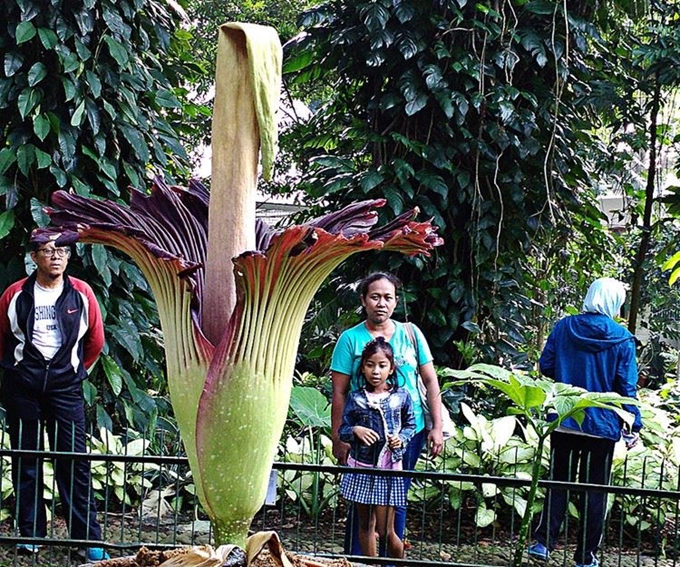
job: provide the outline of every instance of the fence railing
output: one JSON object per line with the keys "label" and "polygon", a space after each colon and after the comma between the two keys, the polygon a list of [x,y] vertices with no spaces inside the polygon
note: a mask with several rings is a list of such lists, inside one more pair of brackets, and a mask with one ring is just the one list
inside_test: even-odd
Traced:
{"label": "fence railing", "polygon": [[[89,460],[104,545],[114,557],[134,554],[140,547],[160,549],[213,542],[211,528],[196,499],[187,459],[176,454],[177,444],[161,445],[161,454],[152,455],[146,442],[109,440],[109,448],[116,442],[115,452],[99,445],[99,452],[85,454],[11,450],[3,436],[0,441],[0,541],[3,550],[0,564],[77,565],[85,562],[79,550],[88,545],[86,540],[70,539],[51,469],[54,459]],[[425,462],[424,470],[399,472],[367,471],[376,474],[404,474],[414,478],[409,497],[406,564],[441,566],[490,566],[510,564],[521,519],[519,513],[530,480],[522,475],[463,474],[447,469],[447,461]],[[624,480],[623,485],[603,486],[541,481],[541,488],[566,488],[575,498],[587,490],[605,491],[611,496],[601,556],[601,565],[636,566],[676,566],[680,561],[680,539],[679,535],[680,495],[677,484],[668,489],[667,476],[657,462],[633,482]],[[277,530],[287,550],[329,557],[343,554],[347,508],[339,493],[340,477],[347,469],[302,458],[300,462],[286,462],[286,453],[273,466],[271,488],[267,501],[253,522],[252,530]],[[49,522],[46,538],[21,538],[15,526],[17,500],[12,487],[11,459],[38,459],[43,463],[45,480],[44,494]],[[577,525],[574,508],[568,513],[563,536],[551,558],[552,565],[571,565]],[[39,557],[21,558],[16,554],[16,543],[32,543],[42,546]],[[372,559],[371,563],[388,564],[394,561]]]}

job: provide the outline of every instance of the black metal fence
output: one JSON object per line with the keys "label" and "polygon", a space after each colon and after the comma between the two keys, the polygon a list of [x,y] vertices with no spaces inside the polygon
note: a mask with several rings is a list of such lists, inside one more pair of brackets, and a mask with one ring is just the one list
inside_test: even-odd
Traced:
{"label": "black metal fence", "polygon": [[[128,435],[116,436],[104,431],[89,440],[89,454],[11,450],[3,428],[0,432],[0,565],[78,565],[85,562],[81,551],[89,542],[69,538],[52,471],[54,457],[89,461],[104,544],[113,557],[132,555],[141,546],[157,549],[213,542],[210,524],[198,505],[187,460],[180,455],[178,440],[153,442]],[[407,526],[407,551],[405,564],[441,566],[477,566],[510,565],[518,533],[525,494],[530,481],[525,474],[460,474],[444,458],[433,462],[423,459],[423,470],[402,473],[412,477]],[[676,464],[652,462],[635,466],[635,474],[627,475],[624,461],[616,483],[610,487],[541,481],[541,488],[564,487],[576,497],[585,490],[607,491],[610,501],[601,556],[601,565],[636,566],[674,566],[680,562],[680,543],[678,523],[680,494]],[[282,449],[279,460],[273,465],[271,488],[267,502],[253,522],[253,530],[276,530],[288,550],[320,556],[343,555],[347,506],[339,494],[339,482],[345,468],[332,465],[320,445],[308,453]],[[49,520],[46,538],[21,538],[15,525],[17,500],[11,478],[11,459],[40,458],[44,468],[44,497]],[[553,565],[571,565],[577,527],[576,508],[569,509],[563,536],[549,563]],[[16,553],[16,543],[40,544],[40,554],[25,558]],[[372,563],[394,563],[387,560]]]}

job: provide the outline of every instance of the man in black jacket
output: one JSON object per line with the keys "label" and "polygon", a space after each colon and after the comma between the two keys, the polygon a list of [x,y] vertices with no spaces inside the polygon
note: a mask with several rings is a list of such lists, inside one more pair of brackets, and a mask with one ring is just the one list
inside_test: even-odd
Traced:
{"label": "man in black jacket", "polygon": [[[31,276],[18,281],[8,287],[0,298],[0,354],[3,371],[2,392],[12,448],[22,450],[42,450],[45,429],[53,451],[85,453],[85,418],[82,382],[101,352],[104,342],[103,324],[100,309],[90,286],[81,280],[65,275],[70,253],[68,238],[34,231],[30,255],[37,268]],[[101,541],[101,530],[97,519],[91,483],[89,462],[58,457],[54,463],[56,481],[72,539]],[[47,533],[45,504],[42,497],[43,489],[43,460],[25,456],[12,458],[12,475],[16,498],[17,520],[20,534],[25,537],[45,537]],[[103,547],[89,547],[86,552],[89,561],[109,558]],[[17,546],[18,551],[30,554],[38,553],[39,545],[22,543]]]}

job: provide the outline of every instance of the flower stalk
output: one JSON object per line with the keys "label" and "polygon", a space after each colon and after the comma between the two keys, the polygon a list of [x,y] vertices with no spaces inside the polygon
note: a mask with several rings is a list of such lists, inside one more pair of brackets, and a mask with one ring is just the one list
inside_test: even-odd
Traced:
{"label": "flower stalk", "polygon": [[[157,301],[165,345],[170,395],[200,499],[214,526],[216,542],[244,545],[252,519],[264,502],[268,478],[287,413],[297,348],[304,318],[314,294],[333,269],[350,256],[364,250],[393,250],[412,255],[427,254],[442,242],[429,222],[415,222],[417,208],[378,228],[376,209],[385,205],[384,199],[359,203],[301,226],[275,232],[258,220],[240,218],[254,211],[254,204],[238,203],[234,193],[247,193],[254,202],[253,158],[255,141],[268,169],[274,144],[272,93],[280,91],[275,74],[267,71],[258,79],[238,71],[238,81],[251,80],[251,87],[233,95],[237,100],[225,100],[232,114],[216,110],[213,129],[213,160],[217,160],[210,195],[198,181],[190,181],[188,188],[170,186],[155,178],[149,194],[133,189],[129,207],[112,201],[98,201],[62,191],[54,193],[49,231],[78,235],[80,241],[112,246],[128,254],[140,266]],[[248,57],[276,52],[271,31],[257,26],[240,26],[224,33],[239,44],[221,52],[232,55],[234,65],[217,66],[226,69],[244,64],[255,67]],[[231,136],[229,144],[215,141],[232,126],[221,122],[234,115],[256,117],[250,136]],[[233,302],[224,300],[226,290],[233,290]],[[241,133],[245,123],[233,127]]]}

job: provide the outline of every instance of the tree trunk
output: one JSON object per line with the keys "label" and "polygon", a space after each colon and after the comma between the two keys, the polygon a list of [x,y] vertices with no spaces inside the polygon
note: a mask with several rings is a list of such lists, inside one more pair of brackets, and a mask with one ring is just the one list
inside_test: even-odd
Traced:
{"label": "tree trunk", "polygon": [[657,130],[661,93],[661,87],[657,74],[654,79],[655,83],[650,113],[649,138],[650,142],[649,155],[649,162],[645,195],[645,203],[641,229],[641,236],[634,263],[631,291],[630,311],[628,321],[628,328],[632,334],[636,332],[639,313],[641,292],[644,273],[644,265],[651,245],[652,217],[652,210],[655,198],[657,163]]}

